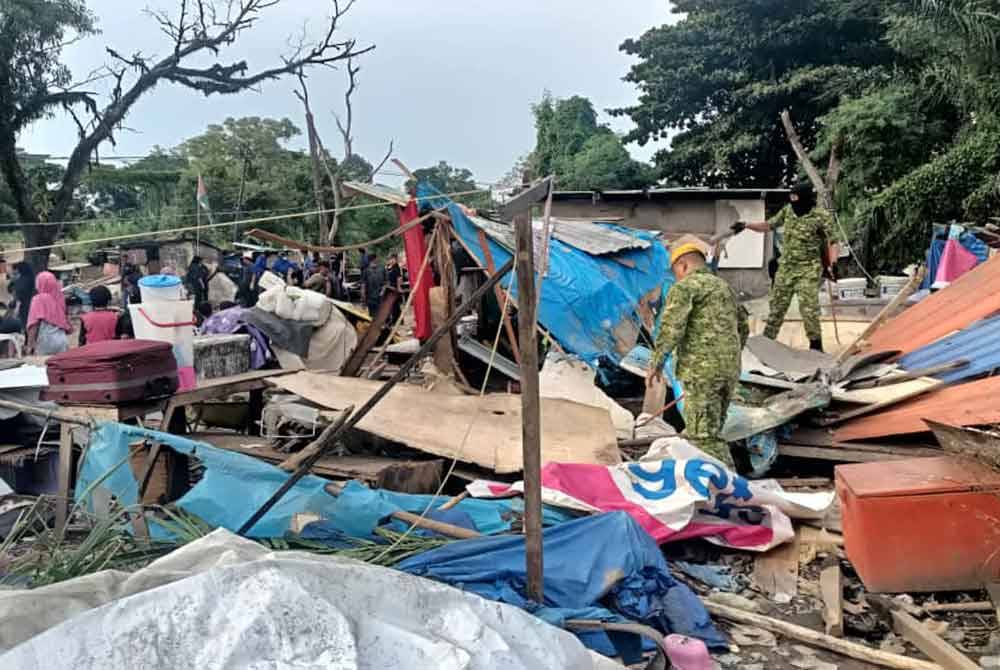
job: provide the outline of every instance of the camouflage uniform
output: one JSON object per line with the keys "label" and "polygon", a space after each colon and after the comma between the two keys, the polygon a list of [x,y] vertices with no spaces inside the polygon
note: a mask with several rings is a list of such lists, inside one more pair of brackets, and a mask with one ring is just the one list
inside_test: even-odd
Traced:
{"label": "camouflage uniform", "polygon": [[821,340],[819,293],[822,275],[821,248],[825,241],[830,239],[832,216],[824,209],[818,207],[802,217],[795,215],[789,204],[768,222],[772,230],[783,226],[783,248],[779,266],[769,298],[770,310],[764,335],[772,339],[777,337],[793,296],[798,294],[800,311],[808,338],[812,341]]}
{"label": "camouflage uniform", "polygon": [[674,354],[676,376],[684,389],[683,414],[685,422],[685,436],[706,452],[732,467],[733,462],[726,442],[720,438],[731,397],[738,381],[741,367],[741,351],[748,335],[746,313],[728,284],[705,268],[700,268],[677,283],[669,291],[651,363],[655,370],[659,368],[668,354]]}

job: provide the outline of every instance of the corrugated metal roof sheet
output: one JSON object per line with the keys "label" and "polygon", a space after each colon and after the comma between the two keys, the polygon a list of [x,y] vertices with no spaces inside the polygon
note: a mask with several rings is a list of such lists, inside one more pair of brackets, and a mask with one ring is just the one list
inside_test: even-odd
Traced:
{"label": "corrugated metal roof sheet", "polygon": [[395,204],[404,208],[409,200],[409,195],[398,189],[378,184],[350,181],[346,181],[341,185],[346,189]]}
{"label": "corrugated metal roof sheet", "polygon": [[872,349],[897,349],[907,354],[1000,311],[1000,255],[980,265],[961,277],[947,288],[931,295],[888,322],[869,337],[868,341]]}
{"label": "corrugated metal roof sheet", "polygon": [[573,191],[553,191],[553,200],[560,200],[595,196],[602,197],[606,196],[613,197],[676,197],[706,195],[712,195],[720,198],[733,197],[761,196],[768,194],[779,194],[790,193],[789,189],[747,188],[736,188],[720,189],[696,187],[677,187],[673,188],[661,188],[642,190]]}
{"label": "corrugated metal roof sheet", "polygon": [[[574,221],[552,218],[552,233],[553,237],[568,245],[595,256],[611,254],[630,249],[648,249],[651,245],[650,241],[624,229],[601,224],[597,222]],[[469,218],[476,226],[482,229],[493,239],[509,250],[513,250],[515,245],[514,229],[511,225],[474,216]],[[539,247],[544,224],[541,219],[535,219],[532,224],[537,247]]]}
{"label": "corrugated metal roof sheet", "polygon": [[996,402],[1000,394],[1000,377],[991,377],[985,379],[943,388],[899,405],[886,411],[862,417],[844,424],[834,432],[834,440],[839,442],[924,432],[929,430],[923,420],[927,418],[952,425],[964,426],[1000,423],[1000,403]]}
{"label": "corrugated metal roof sheet", "polygon": [[987,319],[974,324],[963,330],[915,351],[900,359],[899,365],[907,370],[921,369],[948,363],[961,359],[967,360],[969,365],[960,369],[934,376],[940,380],[953,382],[977,376],[1000,367],[1000,316]]}

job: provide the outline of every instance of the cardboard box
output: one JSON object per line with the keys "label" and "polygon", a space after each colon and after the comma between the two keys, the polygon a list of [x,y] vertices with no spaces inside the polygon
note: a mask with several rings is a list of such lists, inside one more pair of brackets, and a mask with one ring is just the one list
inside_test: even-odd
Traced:
{"label": "cardboard box", "polygon": [[868,590],[875,592],[923,592],[977,589],[989,582],[1000,581],[1000,474],[976,462],[949,457],[936,457],[845,465],[836,467],[836,487],[842,510],[845,551]]}

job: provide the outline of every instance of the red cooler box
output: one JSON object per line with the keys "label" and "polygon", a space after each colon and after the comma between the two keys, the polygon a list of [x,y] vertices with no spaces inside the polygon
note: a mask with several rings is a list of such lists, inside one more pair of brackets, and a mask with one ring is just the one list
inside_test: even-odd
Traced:
{"label": "red cooler box", "polygon": [[977,589],[987,582],[1000,581],[1000,474],[978,463],[949,457],[934,457],[845,465],[836,467],[836,487],[842,510],[845,551],[865,585],[872,592],[923,592]]}
{"label": "red cooler box", "polygon": [[118,404],[173,394],[178,389],[178,370],[172,347],[169,343],[146,340],[110,340],[87,345],[52,356],[46,362],[49,386],[41,392],[41,399],[67,404]]}

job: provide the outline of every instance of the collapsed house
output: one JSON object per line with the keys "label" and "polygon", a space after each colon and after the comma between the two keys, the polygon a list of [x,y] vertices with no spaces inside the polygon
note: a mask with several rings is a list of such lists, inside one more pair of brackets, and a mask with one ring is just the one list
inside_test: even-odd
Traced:
{"label": "collapsed house", "polygon": [[[746,459],[740,473],[727,469],[681,437],[659,412],[638,413],[636,399],[661,301],[672,283],[666,249],[656,234],[608,222],[554,217],[533,224],[544,358],[539,383],[544,601],[533,601],[526,590],[525,493],[518,340],[513,325],[519,287],[510,266],[516,248],[513,227],[466,209],[422,185],[414,198],[381,187],[346,185],[395,206],[407,248],[411,289],[403,319],[416,337],[397,337],[390,298],[374,313],[278,284],[254,308],[217,315],[193,353],[195,385],[121,402],[76,401],[57,395],[51,368],[27,364],[0,371],[0,420],[13,422],[0,464],[17,472],[0,510],[12,514],[2,555],[4,580],[22,588],[0,594],[0,659],[25,668],[58,648],[56,668],[110,659],[155,622],[169,622],[170,636],[154,667],[175,667],[182,660],[245,665],[264,657],[281,664],[347,659],[345,667],[433,667],[612,667],[710,651],[724,667],[768,666],[781,656],[795,667],[825,667],[837,653],[874,666],[904,668],[962,667],[1000,652],[991,630],[966,617],[995,617],[997,437],[982,427],[996,423],[991,348],[1000,276],[997,258],[983,262],[907,308],[918,277],[891,300],[860,340],[833,357],[753,337],[744,352],[744,394],[732,407],[724,435]],[[203,618],[191,617],[192,602],[210,618],[236,610],[216,631],[253,644],[204,644]],[[259,585],[250,599],[236,598],[249,578]],[[310,616],[273,617],[272,604]],[[315,249],[267,234],[289,248]],[[83,603],[73,597],[82,591],[99,594]],[[798,644],[778,647],[776,635]]]}

